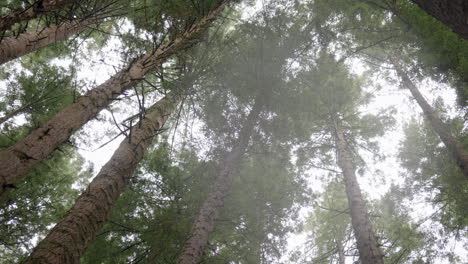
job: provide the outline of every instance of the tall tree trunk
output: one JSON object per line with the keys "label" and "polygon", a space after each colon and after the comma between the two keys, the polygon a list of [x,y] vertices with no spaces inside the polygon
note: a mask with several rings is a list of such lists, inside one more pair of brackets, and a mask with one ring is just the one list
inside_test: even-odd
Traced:
{"label": "tall tree trunk", "polygon": [[468,180],[468,152],[464,150],[462,143],[457,140],[451,133],[449,129],[446,124],[444,124],[438,115],[434,110],[428,103],[419,91],[415,84],[411,80],[407,74],[403,71],[396,58],[389,56],[390,59],[397,72],[398,76],[402,79],[404,84],[410,91],[412,95],[419,105],[423,111],[424,115],[431,125],[432,127],[449,151],[459,167],[464,174]]}
{"label": "tall tree trunk", "polygon": [[151,143],[153,138],[158,134],[168,117],[177,106],[183,97],[182,93],[173,91],[150,108],[144,118],[132,128],[128,138],[124,139],[109,161],[105,164],[98,174],[59,223],[50,231],[46,238],[39,243],[24,264],[58,264],[79,263],[80,258],[88,246],[95,238],[97,233],[104,223],[108,214],[118,198],[128,184],[131,177],[147,148]]}
{"label": "tall tree trunk", "polygon": [[66,22],[60,25],[54,25],[54,24],[42,29],[30,31],[14,36],[5,38],[0,41],[0,65],[19,57],[40,49],[57,42],[67,39],[71,36],[86,30],[90,26],[98,23],[102,19],[99,17],[92,17],[83,20],[79,19],[74,21]]}
{"label": "tall tree trunk", "polygon": [[224,206],[224,201],[231,187],[233,177],[240,167],[242,160],[255,125],[262,107],[262,105],[257,98],[254,106],[248,116],[239,134],[236,145],[229,154],[224,164],[224,168],[220,172],[214,185],[214,189],[210,194],[201,207],[200,212],[193,226],[187,242],[182,250],[178,260],[178,264],[196,264],[200,263],[204,250],[207,244],[210,233],[214,230],[215,222],[218,216],[219,212]]}
{"label": "tall tree trunk", "polygon": [[345,264],[345,258],[346,260],[343,247],[341,243],[343,242],[341,241],[336,241],[337,245],[338,257],[338,263],[341,264]]}
{"label": "tall tree trunk", "polygon": [[35,3],[29,7],[16,9],[12,12],[7,14],[0,17],[0,31],[9,30],[14,24],[31,20],[41,15],[52,12],[72,3],[78,2],[81,0],[40,0],[38,1],[34,1]]}
{"label": "tall tree trunk", "polygon": [[46,158],[59,146],[68,140],[71,135],[97,114],[111,102],[114,98],[122,93],[144,78],[145,74],[167,60],[167,58],[182,49],[190,47],[199,33],[203,31],[210,22],[214,20],[227,4],[231,0],[223,0],[211,11],[204,17],[194,24],[180,36],[161,46],[157,49],[141,57],[135,61],[126,69],[121,71],[102,84],[88,92],[74,103],[66,107],[59,112],[41,127],[33,131],[25,138],[19,141],[2,152],[0,152],[0,195],[2,194],[6,186],[11,186],[24,176],[36,165]]}
{"label": "tall tree trunk", "polygon": [[468,40],[468,0],[411,0],[415,3],[422,9],[424,10],[432,16],[448,26],[456,33],[464,39]]}
{"label": "tall tree trunk", "polygon": [[360,255],[360,261],[364,264],[383,264],[383,257],[378,245],[377,240],[371,226],[367,211],[355,173],[356,169],[353,160],[350,148],[346,140],[340,124],[338,120],[334,120],[335,124],[335,138],[338,156],[338,164],[342,171],[351,214],[352,224],[357,243],[357,247]]}

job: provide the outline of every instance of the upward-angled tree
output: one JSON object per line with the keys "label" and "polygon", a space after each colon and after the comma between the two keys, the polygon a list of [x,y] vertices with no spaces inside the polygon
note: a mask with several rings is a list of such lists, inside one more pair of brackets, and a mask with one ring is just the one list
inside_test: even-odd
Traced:
{"label": "upward-angled tree", "polygon": [[330,121],[334,123],[334,134],[337,151],[338,164],[342,171],[346,188],[346,191],[351,214],[352,224],[354,231],[361,262],[365,264],[369,264],[374,263],[379,264],[383,264],[383,256],[380,250],[377,239],[371,225],[368,212],[356,177],[356,167],[353,160],[352,151],[345,136],[343,129],[342,121],[335,119]]}
{"label": "upward-angled tree", "polygon": [[[307,244],[303,246],[305,252],[312,252],[312,254],[305,254],[299,251],[295,253],[292,260],[296,263],[310,263],[323,264],[327,263],[342,264],[349,260],[356,261],[357,250],[353,242],[350,214],[344,185],[340,179],[333,178],[326,185],[320,199],[315,204],[314,209],[309,217],[304,231],[308,236]],[[434,244],[431,237],[418,230],[419,225],[414,222],[409,216],[407,207],[402,203],[398,189],[393,186],[390,191],[379,200],[367,205],[370,210],[372,216],[371,220],[380,239],[385,262],[399,264],[414,260],[420,261],[431,254],[431,248]]]}
{"label": "upward-angled tree", "polygon": [[104,166],[60,222],[50,231],[46,238],[39,243],[25,262],[26,263],[79,263],[83,252],[93,240],[103,224],[115,202],[128,184],[137,166],[154,137],[159,134],[166,121],[182,99],[191,83],[190,79],[185,83],[181,83],[181,87],[171,92],[147,110],[142,120],[130,129],[128,138],[124,139],[108,163]]}
{"label": "upward-angled tree", "polygon": [[[50,225],[58,221],[70,206],[79,193],[78,189],[82,183],[87,181],[90,174],[90,167],[86,166],[84,159],[69,146],[62,146],[60,150],[51,155],[50,159],[38,165],[25,177],[17,183],[16,188],[9,188],[0,199],[0,257],[0,263],[19,263],[28,254],[35,244],[31,239],[32,234],[42,236],[46,234]],[[15,77],[6,84],[6,91],[2,91],[1,109],[11,113],[11,109],[21,109],[20,113],[7,121],[0,128],[0,150],[5,149],[9,146],[45,121],[66,105],[72,102],[73,98],[70,85],[70,72],[63,68],[36,63],[31,68],[22,70],[17,73],[9,72]]]}
{"label": "upward-angled tree", "polygon": [[28,21],[42,15],[50,13],[71,4],[82,1],[80,0],[39,0],[41,1],[36,1],[31,5],[15,9],[11,12],[0,16],[0,31],[8,30],[17,23],[24,22]]}
{"label": "upward-angled tree", "polygon": [[207,14],[188,26],[183,33],[179,34],[170,40],[132,62],[127,68],[119,72],[105,82],[85,94],[51,118],[48,122],[6,150],[0,152],[0,195],[5,190],[5,186],[10,186],[25,175],[28,171],[43,160],[59,146],[65,142],[71,135],[104,108],[109,105],[112,100],[143,79],[146,73],[156,68],[174,54],[193,45],[200,35],[230,1],[216,2]]}
{"label": "upward-angled tree", "polygon": [[[260,14],[257,22],[247,23],[239,25],[237,31],[233,33],[237,40],[242,40],[243,46],[238,46],[232,51],[224,55],[227,59],[221,60],[219,68],[225,71],[215,71],[216,83],[222,81],[222,85],[216,84],[222,87],[229,83],[229,92],[220,92],[226,101],[220,106],[224,106],[228,109],[219,109],[219,99],[215,100],[217,105],[207,104],[209,112],[228,112],[220,116],[207,115],[205,119],[208,125],[217,129],[212,132],[216,137],[215,141],[221,144],[225,141],[229,141],[232,137],[227,137],[229,131],[213,122],[232,118],[243,121],[243,128],[236,134],[232,148],[226,159],[225,165],[220,170],[214,188],[200,210],[199,215],[192,228],[192,232],[179,258],[179,263],[200,263],[210,235],[214,228],[214,221],[224,205],[224,199],[229,191],[232,180],[241,164],[242,158],[254,129],[257,118],[263,106],[267,107],[265,111],[276,112],[275,106],[270,100],[274,95],[280,97],[283,86],[284,69],[287,59],[293,57],[298,50],[304,50],[304,40],[300,34],[309,34],[303,27],[304,20],[293,18],[288,18],[288,13],[279,11],[275,15],[270,17],[264,14]],[[251,100],[254,95],[256,99],[247,118],[239,119],[238,114],[231,113],[229,101],[234,101],[236,105],[252,105]],[[241,57],[241,61],[231,59]]]}
{"label": "upward-angled tree", "polygon": [[[329,41],[333,40],[335,49],[339,49],[344,55],[340,60],[346,60],[351,57],[358,57],[370,62],[369,66],[374,68],[388,59],[382,57],[381,45],[386,45],[387,53],[396,49],[405,51],[405,57],[410,58],[413,64],[410,75],[427,77],[439,82],[443,81],[451,84],[457,91],[460,106],[466,106],[468,99],[468,42],[461,38],[442,23],[429,15],[408,0],[394,1],[385,1],[381,0],[363,1],[356,0],[348,1],[335,0],[333,1],[314,1],[309,3],[311,9],[321,9],[321,25],[327,29],[320,35],[326,35]],[[424,1],[429,3],[434,1]]]}
{"label": "upward-angled tree", "polygon": [[235,144],[233,148],[227,157],[223,167],[220,171],[214,184],[214,188],[202,206],[199,214],[192,228],[192,230],[178,260],[179,264],[192,264],[200,262],[210,234],[214,229],[215,221],[224,205],[224,201],[232,185],[233,177],[239,170],[242,160],[247,148],[252,134],[263,106],[262,100],[263,94],[259,94],[256,98],[253,106],[242,126]]}
{"label": "upward-angled tree", "polygon": [[[468,182],[454,160],[451,154],[445,146],[441,143],[440,138],[429,123],[428,119],[422,118],[413,120],[404,127],[405,138],[401,143],[399,157],[406,172],[405,184],[402,187],[405,198],[410,199],[420,196],[426,197],[438,212],[429,217],[429,219],[442,224],[439,233],[453,234],[455,237],[463,236],[464,230],[468,224],[466,214],[467,206],[465,202],[466,199]],[[445,124],[449,127],[451,132],[467,143],[467,135],[463,128],[465,121],[459,117],[454,118],[445,118]]]}
{"label": "upward-angled tree", "polygon": [[390,60],[396,71],[398,75],[403,81],[405,87],[409,89],[412,95],[422,109],[425,116],[433,128],[449,151],[456,162],[460,169],[468,180],[468,152],[464,148],[463,144],[453,136],[448,127],[442,121],[436,112],[428,103],[420,92],[416,86],[405,72],[395,57],[390,57]]}
{"label": "upward-angled tree", "polygon": [[[356,171],[360,162],[357,146],[366,145],[372,149],[376,149],[376,143],[369,140],[373,137],[383,134],[383,128],[392,123],[390,116],[381,117],[370,115],[359,114],[358,107],[368,101],[370,97],[362,92],[363,81],[350,75],[345,67],[334,59],[332,55],[322,53],[320,57],[302,73],[297,77],[298,85],[302,91],[298,99],[303,105],[302,111],[306,111],[311,116],[319,116],[318,121],[310,124],[311,129],[310,133],[322,129],[321,138],[325,137],[328,150],[336,151],[336,163],[342,172],[348,201],[352,224],[361,263],[383,263],[383,257],[375,232],[372,227],[366,203],[359,186],[356,175]],[[309,144],[305,144],[304,149],[320,153],[314,145],[315,137],[311,137]],[[322,146],[322,153],[329,156]]]}
{"label": "upward-angled tree", "polygon": [[0,44],[0,65],[12,60],[60,41],[65,40],[74,35],[97,25],[103,21],[105,16],[102,14],[94,14],[82,19],[78,19],[71,21],[66,21],[60,24],[52,24],[45,27],[19,34],[18,36],[12,36],[1,39]]}

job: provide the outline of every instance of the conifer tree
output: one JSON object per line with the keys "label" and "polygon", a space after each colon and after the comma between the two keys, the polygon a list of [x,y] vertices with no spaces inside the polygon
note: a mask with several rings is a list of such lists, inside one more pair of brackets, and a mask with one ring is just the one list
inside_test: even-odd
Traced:
{"label": "conifer tree", "polygon": [[230,1],[225,0],[216,3],[214,8],[196,22],[192,24],[181,34],[134,61],[125,69],[117,73],[105,82],[78,98],[76,102],[64,108],[41,127],[35,130],[31,134],[0,153],[0,194],[4,192],[6,186],[10,186],[25,175],[28,171],[43,160],[58,147],[62,144],[76,131],[103,109],[110,104],[112,100],[143,79],[145,74],[156,68],[174,54],[193,45],[199,36],[218,15]]}
{"label": "conifer tree", "polygon": [[219,172],[213,189],[207,199],[204,203],[194,224],[191,232],[178,260],[178,264],[193,264],[200,263],[204,250],[208,242],[209,235],[214,229],[214,225],[220,210],[224,207],[224,202],[232,184],[233,178],[239,170],[242,160],[247,148],[263,105],[260,98],[264,95],[259,95],[255,100],[253,107],[241,128],[237,139],[235,145],[227,157],[223,167]]}
{"label": "conifer tree", "polygon": [[82,1],[80,0],[41,0],[33,2],[33,4],[23,8],[23,7],[15,9],[11,12],[4,15],[0,17],[0,31],[8,30],[14,25],[21,22],[25,22],[35,18],[41,15],[47,14],[57,10],[71,4]]}
{"label": "conifer tree", "polygon": [[[308,69],[299,74],[295,81],[302,91],[298,95],[297,99],[302,110],[310,114],[309,119],[316,120],[308,125],[312,129],[309,133],[313,135],[320,132],[321,137],[326,139],[326,146],[318,147],[321,151],[317,151],[314,145],[315,137],[311,137],[308,142],[303,146],[304,150],[301,155],[305,155],[309,150],[317,156],[321,153],[323,161],[328,159],[328,163],[333,164],[330,159],[328,151],[336,152],[335,162],[341,170],[346,192],[354,235],[361,263],[384,263],[383,255],[379,246],[379,242],[373,229],[365,199],[362,194],[356,175],[359,161],[358,149],[354,146],[362,144],[369,145],[370,149],[376,149],[375,143],[371,143],[369,139],[383,133],[383,128],[392,124],[392,119],[387,113],[382,116],[365,115],[361,116],[357,110],[358,106],[369,101],[370,96],[363,93],[364,79],[355,77],[348,73],[346,66],[336,61],[332,55],[323,52],[315,60],[313,65],[308,64]],[[307,63],[307,59],[303,61]],[[303,159],[307,159],[306,155]]]}
{"label": "conifer tree", "polygon": [[411,80],[408,75],[404,72],[401,66],[398,62],[396,58],[391,56],[390,60],[396,71],[398,75],[403,81],[405,87],[409,89],[413,97],[417,102],[421,108],[425,116],[448,150],[467,179],[468,179],[468,152],[463,149],[463,144],[452,135],[449,129],[446,124],[444,124],[436,112],[428,103],[420,92],[416,86]]}
{"label": "conifer tree", "polygon": [[[154,137],[159,134],[167,119],[177,106],[184,96],[186,89],[181,88],[171,92],[146,111],[145,117],[129,131],[129,136],[123,140],[108,163],[104,166],[88,187],[76,201],[73,207],[68,211],[64,217],[35,248],[29,257],[24,263],[79,263],[81,256],[100,230],[107,216],[117,199],[129,183],[137,166]],[[185,82],[182,86],[188,86]]]}
{"label": "conifer tree", "polygon": [[67,21],[60,24],[52,24],[44,28],[28,31],[15,36],[7,37],[0,40],[0,65],[12,60],[60,41],[68,39],[69,37],[81,32],[103,21],[100,15],[92,15],[94,16],[89,16],[83,19],[79,19],[71,21]]}
{"label": "conifer tree", "polygon": [[343,174],[350,210],[351,218],[361,262],[364,264],[384,264],[383,256],[380,250],[377,239],[371,225],[368,212],[355,174],[356,170],[353,159],[351,150],[342,128],[341,120],[334,119],[334,134],[339,166],[343,172]]}

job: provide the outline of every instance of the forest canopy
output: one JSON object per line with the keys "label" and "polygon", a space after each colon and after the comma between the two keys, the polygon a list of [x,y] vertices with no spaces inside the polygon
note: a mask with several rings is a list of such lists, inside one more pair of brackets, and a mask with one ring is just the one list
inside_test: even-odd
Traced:
{"label": "forest canopy", "polygon": [[0,264],[18,263],[33,264],[104,263],[225,264],[409,264],[468,263],[468,5],[465,0],[125,0],[7,0],[0,3]]}

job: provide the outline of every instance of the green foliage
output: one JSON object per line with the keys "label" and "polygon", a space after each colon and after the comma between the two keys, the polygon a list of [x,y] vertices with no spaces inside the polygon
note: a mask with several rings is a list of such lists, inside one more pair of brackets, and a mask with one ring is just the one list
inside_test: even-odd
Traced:
{"label": "green foliage", "polygon": [[50,66],[46,66],[46,64],[35,63],[29,67],[18,72],[13,72],[9,73],[5,92],[2,103],[9,107],[0,108],[6,113],[19,109],[23,109],[18,115],[22,114],[25,117],[28,127],[35,128],[42,124],[64,107],[74,101],[73,96],[77,96],[72,89],[72,75],[64,67]]}
{"label": "green foliage", "polygon": [[58,221],[72,204],[80,191],[75,187],[78,182],[86,182],[89,177],[91,169],[83,171],[84,160],[75,154],[58,152],[55,152],[52,157],[32,170],[21,182],[16,185],[14,189],[9,189],[1,198],[0,203],[2,207],[0,210],[0,256],[0,263],[15,263],[19,260],[25,257],[27,253],[31,250],[35,243],[33,238],[38,239],[44,237],[53,224]]}
{"label": "green foliage", "polygon": [[[171,123],[185,122],[184,138],[173,146],[168,137],[159,139],[145,156],[130,186],[120,198],[97,238],[81,259],[81,263],[175,263],[202,204],[210,192],[227,155],[238,137],[240,126],[252,108],[255,99],[264,105],[243,162],[240,167],[204,254],[203,263],[274,263],[287,254],[287,235],[301,230],[300,210],[309,205],[312,196],[306,175],[326,175],[311,184],[325,185],[308,219],[304,230],[310,233],[307,245],[308,253],[297,252],[291,260],[300,263],[336,263],[340,253],[357,256],[344,188],[336,168],[336,152],[334,140],[334,125],[337,121],[342,126],[360,172],[368,161],[360,156],[362,148],[381,158],[378,141],[394,124],[394,108],[370,114],[364,108],[372,100],[370,74],[382,74],[377,66],[359,76],[350,73],[346,58],[357,55],[373,64],[384,64],[388,53],[398,52],[404,57],[406,66],[411,66],[411,77],[430,77],[439,81],[449,81],[458,88],[461,100],[466,100],[468,68],[468,44],[407,0],[389,1],[376,0],[362,1],[335,0],[293,1],[265,1],[256,15],[245,21],[243,9],[224,13],[223,25],[216,24],[206,35],[196,37],[197,46],[176,55],[145,80],[153,84],[150,89],[135,88],[149,100],[180,87],[179,77],[184,74],[196,81],[178,115],[189,117]],[[79,95],[75,73],[80,70],[82,59],[89,60],[90,52],[115,41],[121,46],[119,58],[125,63],[180,35],[219,2],[214,0],[166,0],[108,1],[86,0],[80,4],[31,21],[28,29],[90,15],[98,9],[108,18],[97,30],[89,29],[77,38],[42,49],[0,69],[0,79],[5,80],[1,90],[0,111],[2,115],[18,109],[25,108],[1,126],[0,151],[6,148],[45,122]],[[466,226],[466,181],[434,134],[425,124],[409,124],[405,131],[407,136],[401,148],[400,160],[407,171],[405,189],[394,187],[381,200],[368,202],[372,222],[388,263],[431,263],[438,258],[437,247],[453,233],[461,237]],[[69,145],[61,148],[0,200],[6,207],[0,210],[0,264],[20,261],[34,244],[67,210],[92,171]],[[439,209],[430,220],[442,223],[445,229],[439,234],[421,228],[422,223],[415,223],[407,207],[408,198],[424,194]],[[459,118],[449,121],[453,133],[468,145],[468,138],[463,131],[464,121]],[[74,62],[70,69],[54,66],[56,57],[69,59]],[[17,25],[5,35],[18,33],[23,25]],[[134,111],[120,102],[114,109]],[[18,7],[21,1],[9,1],[8,7]],[[242,7],[257,6],[251,0]],[[0,15],[9,11],[0,5]],[[128,96],[125,102],[134,100]]]}
{"label": "green foliage", "polygon": [[[309,216],[307,224],[304,230],[308,235],[304,253],[296,250],[291,259],[297,263],[338,263],[341,253],[343,258],[359,254],[356,250],[346,194],[344,185],[341,181],[334,179],[326,185],[319,201],[314,203],[314,210]],[[422,259],[430,254],[431,247],[434,246],[433,237],[422,232],[417,224],[412,221],[405,206],[398,197],[398,188],[393,188],[380,199],[368,204],[372,224],[384,254],[386,263],[412,263]]]}
{"label": "green foliage", "polygon": [[407,0],[397,1],[396,8],[404,19],[413,34],[407,34],[406,37],[409,44],[419,47],[413,56],[417,58],[424,67],[422,67],[426,72],[432,76],[440,76],[441,79],[445,79],[451,82],[457,89],[459,97],[459,105],[466,106],[468,102],[468,41],[463,39],[453,32],[448,27],[425,12]]}
{"label": "green foliage", "polygon": [[[434,218],[442,223],[447,231],[461,231],[465,229],[468,224],[466,214],[468,208],[466,202],[466,197],[468,193],[468,184],[464,178],[463,174],[459,169],[446,149],[440,142],[439,138],[426,123],[419,123],[414,121],[405,128],[406,138],[401,147],[400,158],[403,166],[409,173],[406,178],[406,186],[407,194],[411,197],[419,193],[426,192],[432,194],[427,198],[438,208],[440,208],[440,213],[435,215]],[[452,133],[466,140],[466,135],[460,132],[463,126],[462,120],[456,119],[447,123],[452,129]]]}

